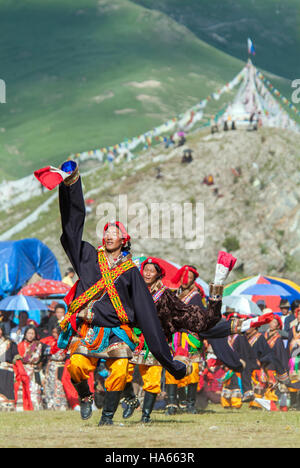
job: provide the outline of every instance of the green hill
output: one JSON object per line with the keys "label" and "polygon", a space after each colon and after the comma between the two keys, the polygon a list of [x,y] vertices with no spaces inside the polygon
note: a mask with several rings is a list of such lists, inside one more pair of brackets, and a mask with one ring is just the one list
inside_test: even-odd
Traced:
{"label": "green hill", "polygon": [[247,38],[250,37],[254,41],[257,54],[255,58],[256,65],[278,75],[283,76],[292,80],[300,77],[299,49],[300,45],[300,4],[298,0],[225,0],[216,0],[212,1],[206,0],[189,0],[184,2],[180,0],[133,0],[137,4],[163,12],[179,23],[184,25],[198,37],[204,41],[231,55],[243,60],[247,60]]}
{"label": "green hill", "polygon": [[[167,13],[155,11],[129,0],[29,0],[22,2],[11,0],[0,0],[0,23],[1,79],[5,80],[7,93],[7,104],[0,104],[0,178],[19,178],[46,164],[57,165],[70,154],[115,144],[146,131],[187,109],[231,79],[242,67],[244,62],[226,54],[201,40],[193,30],[178,22]],[[288,89],[288,82],[280,79],[278,87],[284,92]]]}

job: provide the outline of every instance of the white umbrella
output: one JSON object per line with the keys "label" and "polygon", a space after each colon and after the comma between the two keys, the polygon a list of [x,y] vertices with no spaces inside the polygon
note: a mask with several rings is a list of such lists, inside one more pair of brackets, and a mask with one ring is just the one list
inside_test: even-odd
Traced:
{"label": "white umbrella", "polygon": [[223,297],[222,302],[222,313],[226,313],[226,306],[227,306],[233,309],[237,312],[244,315],[258,316],[262,315],[261,309],[257,306],[258,305],[246,297],[230,295],[228,296]]}

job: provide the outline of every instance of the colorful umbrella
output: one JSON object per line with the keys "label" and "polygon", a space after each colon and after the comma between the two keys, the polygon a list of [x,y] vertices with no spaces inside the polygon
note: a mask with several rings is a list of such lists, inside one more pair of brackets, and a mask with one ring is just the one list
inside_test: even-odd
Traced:
{"label": "colorful umbrella", "polygon": [[286,297],[291,304],[295,299],[300,299],[300,286],[290,280],[287,279],[269,276],[255,275],[257,276],[248,277],[232,283],[225,287],[224,292],[224,296],[244,294],[244,291],[251,286],[258,284],[270,284],[282,286],[290,295],[288,296],[283,296],[279,295],[275,296],[269,296],[265,295],[261,296],[257,295],[250,295],[247,297],[257,304],[258,300],[264,300],[267,308],[269,308],[276,312],[280,311],[279,307],[280,301],[282,297]]}
{"label": "colorful umbrella", "polygon": [[242,294],[247,295],[258,296],[256,295],[263,296],[279,296],[285,298],[292,295],[288,292],[288,291],[281,286],[280,285],[272,284],[256,284],[246,288]]}
{"label": "colorful umbrella", "polygon": [[[164,277],[163,282],[167,287],[172,288],[177,288],[179,285],[179,283],[176,284],[172,282],[172,279],[181,267],[177,264],[176,263],[159,258],[161,264],[164,268],[166,272],[166,276]],[[210,295],[209,294],[209,286],[205,281],[198,277],[195,282],[200,285],[203,289],[206,296]],[[133,260],[137,265],[139,268],[141,264],[148,257],[144,256],[140,256],[138,257],[133,257]]]}
{"label": "colorful umbrella", "polygon": [[47,305],[42,301],[36,298],[32,297],[26,296],[20,294],[18,295],[8,296],[0,301],[0,310],[13,311],[21,311],[42,310],[47,310]]}
{"label": "colorful umbrella", "polygon": [[28,296],[33,296],[43,298],[48,297],[52,295],[65,295],[70,291],[70,286],[60,281],[48,280],[44,279],[34,283],[30,284],[22,288],[19,293]]}
{"label": "colorful umbrella", "polygon": [[257,305],[257,304],[244,296],[238,296],[230,295],[232,296],[227,296],[223,298],[222,303],[222,313],[225,313],[227,306],[233,309],[237,312],[243,315],[258,316],[262,315],[262,311]]}

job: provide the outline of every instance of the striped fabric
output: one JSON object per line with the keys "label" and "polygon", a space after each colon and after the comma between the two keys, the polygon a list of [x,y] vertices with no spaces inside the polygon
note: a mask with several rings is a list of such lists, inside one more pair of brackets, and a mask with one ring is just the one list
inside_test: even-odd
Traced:
{"label": "striped fabric", "polygon": [[102,278],[70,303],[68,311],[60,323],[60,326],[63,331],[66,331],[69,322],[72,316],[87,305],[92,300],[97,296],[101,295],[107,292],[120,321],[123,325],[129,322],[128,317],[122,304],[114,283],[115,280],[125,272],[134,267],[136,268],[135,263],[130,259],[110,270],[108,264],[103,247],[100,247],[98,251],[98,260]]}

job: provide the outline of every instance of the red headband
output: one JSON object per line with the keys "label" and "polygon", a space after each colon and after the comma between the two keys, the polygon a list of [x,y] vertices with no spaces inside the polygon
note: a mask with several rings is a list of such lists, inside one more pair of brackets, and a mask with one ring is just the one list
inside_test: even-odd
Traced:
{"label": "red headband", "polygon": [[199,276],[199,272],[198,274],[197,270],[190,266],[186,265],[179,269],[175,275],[172,280],[173,283],[178,283],[181,279],[183,275],[183,284],[187,284],[188,282],[188,272],[190,271],[195,275],[195,279]]}
{"label": "red headband", "polygon": [[153,257],[148,257],[147,259],[142,262],[141,267],[141,274],[143,274],[143,271],[146,264],[155,264],[160,268],[161,272],[161,276],[164,277],[166,273],[166,272],[163,266],[161,265],[160,260],[160,259]]}
{"label": "red headband", "polygon": [[118,227],[122,234],[123,242],[124,246],[131,238],[130,236],[127,232],[124,226],[121,222],[117,221],[113,222],[109,222],[104,226],[102,243],[104,246],[104,235],[107,230],[110,226],[113,226]]}

